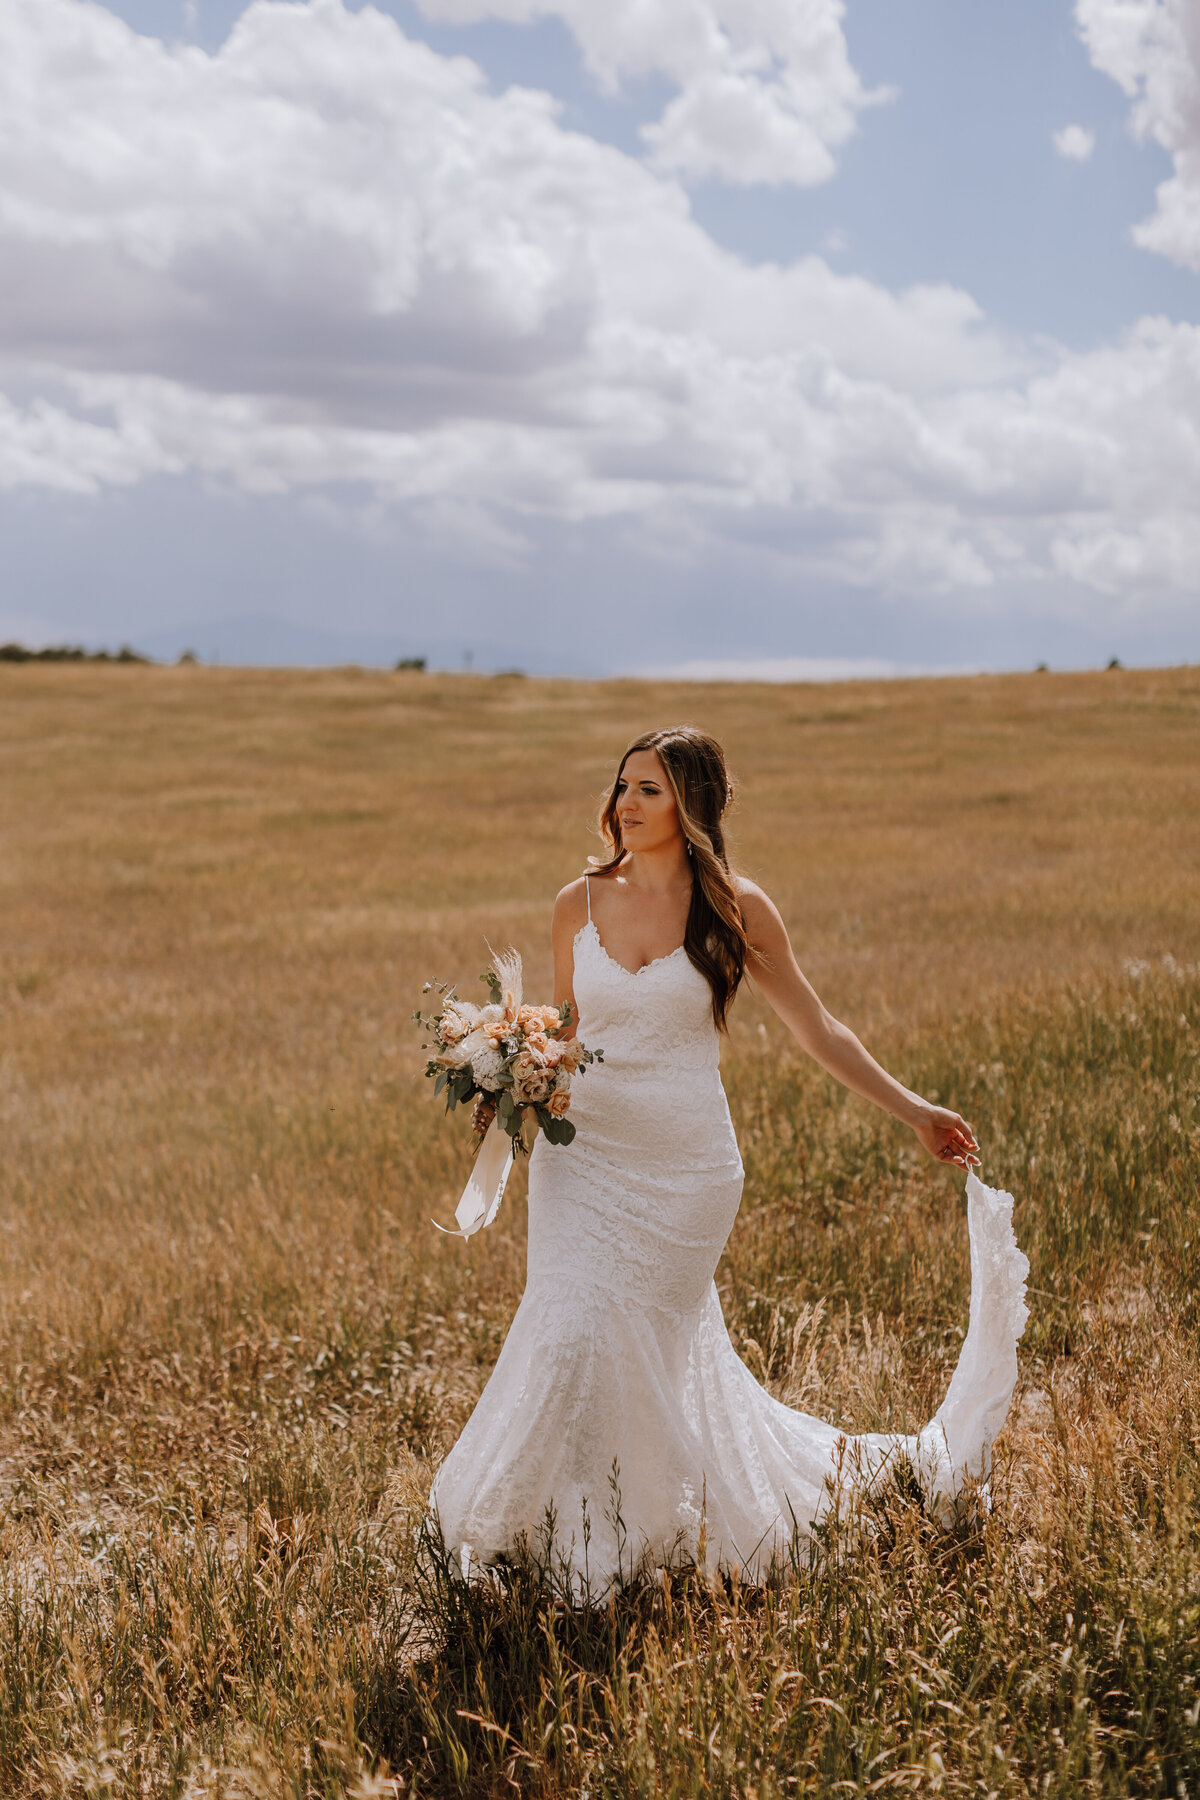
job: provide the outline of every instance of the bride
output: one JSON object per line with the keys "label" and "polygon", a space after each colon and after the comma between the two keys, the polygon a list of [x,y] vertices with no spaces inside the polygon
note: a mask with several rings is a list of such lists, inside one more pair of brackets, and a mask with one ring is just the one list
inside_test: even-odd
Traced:
{"label": "bride", "polygon": [[[688,726],[647,732],[626,751],[600,819],[610,856],[560,892],[554,913],[555,1004],[572,1003],[582,1036],[605,1056],[572,1091],[573,1144],[555,1147],[539,1136],[529,1171],[527,1287],[495,1368],[467,1425],[437,1474],[431,1498],[445,1540],[467,1570],[551,1535],[553,1559],[576,1581],[602,1585],[642,1569],[688,1559],[758,1578],[829,1506],[840,1484],[871,1478],[900,1455],[914,1468],[929,1506],[945,1518],[965,1480],[982,1478],[1015,1381],[1027,1265],[1011,1234],[1011,1198],[984,1187],[971,1171],[979,1150],[966,1121],[903,1087],[826,1010],[798,967],[780,914],[762,889],[730,870],[721,823],[732,794],[722,747],[704,732]],[[916,1436],[879,1433],[854,1436],[775,1401],[733,1351],[712,1277],[738,1211],[744,1174],[719,1073],[719,1034],[741,982],[749,975],[802,1047],[841,1083],[902,1121],[936,1160],[967,1169],[972,1272],[971,1324],[947,1398],[935,1419]]]}

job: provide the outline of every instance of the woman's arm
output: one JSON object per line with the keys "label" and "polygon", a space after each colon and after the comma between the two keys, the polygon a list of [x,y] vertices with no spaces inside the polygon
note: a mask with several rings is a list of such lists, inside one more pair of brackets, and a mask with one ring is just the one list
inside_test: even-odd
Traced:
{"label": "woman's arm", "polygon": [[561,1011],[568,1002],[571,1007],[570,1035],[575,1035],[578,1029],[578,1019],[573,990],[574,958],[574,940],[588,917],[585,878],[580,877],[563,888],[557,896],[553,915],[552,936],[554,963],[554,1004]]}
{"label": "woman's arm", "polygon": [[752,882],[739,881],[739,895],[750,946],[747,971],[803,1049],[842,1084],[910,1126],[926,1149],[938,1160],[967,1168],[978,1158],[978,1147],[971,1129],[956,1112],[932,1105],[901,1085],[867,1051],[852,1031],[830,1015],[798,966],[783,920],[773,902]]}

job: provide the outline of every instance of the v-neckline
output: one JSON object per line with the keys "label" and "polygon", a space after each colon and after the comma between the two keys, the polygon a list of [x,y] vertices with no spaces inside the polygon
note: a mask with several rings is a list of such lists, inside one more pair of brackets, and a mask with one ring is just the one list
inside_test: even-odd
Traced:
{"label": "v-neckline", "polygon": [[637,969],[631,970],[614,958],[604,945],[594,920],[590,918],[580,930],[579,937],[590,927],[599,950],[607,962],[629,977],[634,979],[651,969],[674,959],[686,950],[686,945],[681,943],[672,950],[641,965]]}

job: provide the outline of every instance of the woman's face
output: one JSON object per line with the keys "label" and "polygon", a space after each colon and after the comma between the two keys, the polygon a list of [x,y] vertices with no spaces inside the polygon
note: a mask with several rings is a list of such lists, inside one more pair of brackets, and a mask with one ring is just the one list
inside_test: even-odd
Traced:
{"label": "woman's face", "polygon": [[627,758],[617,785],[616,810],[625,849],[635,852],[659,849],[682,837],[675,800],[667,781],[659,755],[654,749],[631,753]]}

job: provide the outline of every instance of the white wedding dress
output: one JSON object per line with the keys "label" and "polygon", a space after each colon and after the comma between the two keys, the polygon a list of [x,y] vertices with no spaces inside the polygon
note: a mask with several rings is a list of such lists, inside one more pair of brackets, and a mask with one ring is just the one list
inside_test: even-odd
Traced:
{"label": "white wedding dress", "polygon": [[840,1485],[877,1476],[883,1464],[906,1454],[933,1510],[946,1517],[965,1479],[986,1477],[991,1442],[1004,1420],[1013,1388],[1028,1266],[1012,1235],[1010,1198],[967,1178],[972,1285],[969,1330],[946,1399],[932,1423],[915,1436],[876,1433],[856,1436],[778,1402],[756,1381],[730,1344],[713,1276],[738,1210],[744,1173],[720,1076],[709,986],[681,948],[633,973],[610,959],[590,918],[575,940],[575,993],[586,1040],[605,1056],[574,1083],[575,1142],[558,1148],[539,1138],[530,1163],[527,1286],[497,1364],[465,1428],[437,1474],[430,1500],[445,1540],[467,1570],[496,1560],[522,1540],[545,1547],[548,1509],[553,1513],[553,1559],[575,1584],[599,1589],[640,1569],[691,1559],[758,1578],[828,1508]]}

